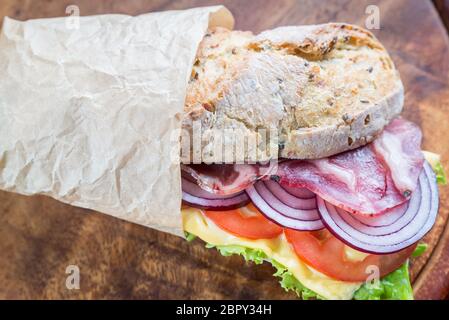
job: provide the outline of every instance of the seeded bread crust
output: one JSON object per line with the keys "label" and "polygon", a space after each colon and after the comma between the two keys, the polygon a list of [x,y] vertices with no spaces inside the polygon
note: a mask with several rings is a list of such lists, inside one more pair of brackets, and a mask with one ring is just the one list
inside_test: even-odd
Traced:
{"label": "seeded bread crust", "polygon": [[[182,162],[187,163],[202,161],[223,163],[223,155],[214,149],[218,131],[226,131],[226,139],[220,143],[224,146],[225,162],[262,161],[279,157],[302,159],[322,158],[361,146],[373,140],[391,120],[402,111],[404,95],[402,82],[387,51],[371,33],[357,26],[337,23],[319,25],[283,27],[263,32],[255,37],[252,33],[217,28],[210,31],[200,44],[188,86],[183,123],[184,134],[192,135],[194,126],[200,124],[201,128],[200,148],[184,137],[181,142],[182,152]],[[232,145],[242,134],[258,141],[241,153],[233,151]],[[278,135],[263,136],[260,129],[270,132],[277,129]]]}

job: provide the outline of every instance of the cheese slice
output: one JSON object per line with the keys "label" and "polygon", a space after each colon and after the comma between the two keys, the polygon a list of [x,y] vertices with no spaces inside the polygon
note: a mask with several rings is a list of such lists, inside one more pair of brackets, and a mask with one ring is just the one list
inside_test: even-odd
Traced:
{"label": "cheese slice", "polygon": [[425,151],[423,150],[422,152],[426,161],[429,162],[429,163],[434,170],[440,162],[441,164],[441,155],[427,151]]}
{"label": "cheese slice", "polygon": [[[276,238],[272,239],[265,239],[253,240],[237,237],[221,229],[209,219],[203,215],[202,211],[198,209],[187,207],[182,210],[184,230],[197,236],[204,241],[215,246],[224,245],[237,245],[249,248],[262,250],[268,257],[284,265],[295,277],[301,284],[324,298],[333,300],[340,299],[352,299],[354,293],[361,285],[361,283],[342,282],[331,278],[315,270],[299,259],[288,242],[283,234]],[[348,258],[359,259],[363,259],[363,257],[355,255],[348,255]]]}

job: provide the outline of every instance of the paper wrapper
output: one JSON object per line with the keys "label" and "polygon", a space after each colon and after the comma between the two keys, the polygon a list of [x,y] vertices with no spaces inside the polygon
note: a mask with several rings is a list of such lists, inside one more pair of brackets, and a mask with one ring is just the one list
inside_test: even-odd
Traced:
{"label": "paper wrapper", "polygon": [[222,5],[179,11],[152,13],[134,17],[123,15],[104,15],[79,18],[78,28],[68,22],[67,18],[43,19],[21,22],[5,18],[0,38],[0,189],[28,195],[43,194],[73,205],[91,209],[166,232],[182,236],[181,197],[179,154],[179,138],[186,88],[198,45],[209,26],[233,27],[233,17]]}

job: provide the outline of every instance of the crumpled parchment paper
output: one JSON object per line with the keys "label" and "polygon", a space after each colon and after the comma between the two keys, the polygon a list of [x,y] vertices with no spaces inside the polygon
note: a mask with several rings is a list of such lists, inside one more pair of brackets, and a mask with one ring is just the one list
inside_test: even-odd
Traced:
{"label": "crumpled parchment paper", "polygon": [[179,133],[187,84],[198,45],[210,24],[233,28],[232,14],[222,6],[151,13],[134,17],[123,15],[107,15],[80,17],[79,28],[67,23],[67,18],[40,19],[21,22],[5,18],[0,37],[0,189],[27,195],[43,194],[73,205],[91,209],[166,232],[182,236],[181,197],[179,153]]}

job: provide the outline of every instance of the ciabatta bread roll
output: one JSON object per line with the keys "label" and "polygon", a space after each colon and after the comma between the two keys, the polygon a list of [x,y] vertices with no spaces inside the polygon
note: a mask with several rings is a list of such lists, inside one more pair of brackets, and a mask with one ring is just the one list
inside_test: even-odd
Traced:
{"label": "ciabatta bread roll", "polygon": [[[226,162],[253,161],[279,157],[303,159],[313,159],[325,157],[361,146],[373,140],[391,120],[401,112],[404,98],[403,87],[398,72],[384,47],[370,32],[359,27],[345,24],[332,23],[320,25],[283,27],[263,32],[255,37],[252,33],[217,28],[210,31],[200,44],[189,82],[185,106],[185,116],[182,128],[191,135],[194,122],[201,125],[200,147],[194,150],[194,144],[186,139],[182,140],[182,162],[191,164],[194,154],[203,161],[206,156],[209,161],[223,162],[223,154],[216,153],[213,145],[219,130],[226,132],[223,146],[234,143],[233,131],[239,135],[244,134],[257,139],[258,143],[241,153],[226,149]],[[266,139],[258,133],[261,129],[278,131],[278,137],[268,135]],[[269,148],[273,151],[269,154],[258,152]]]}

